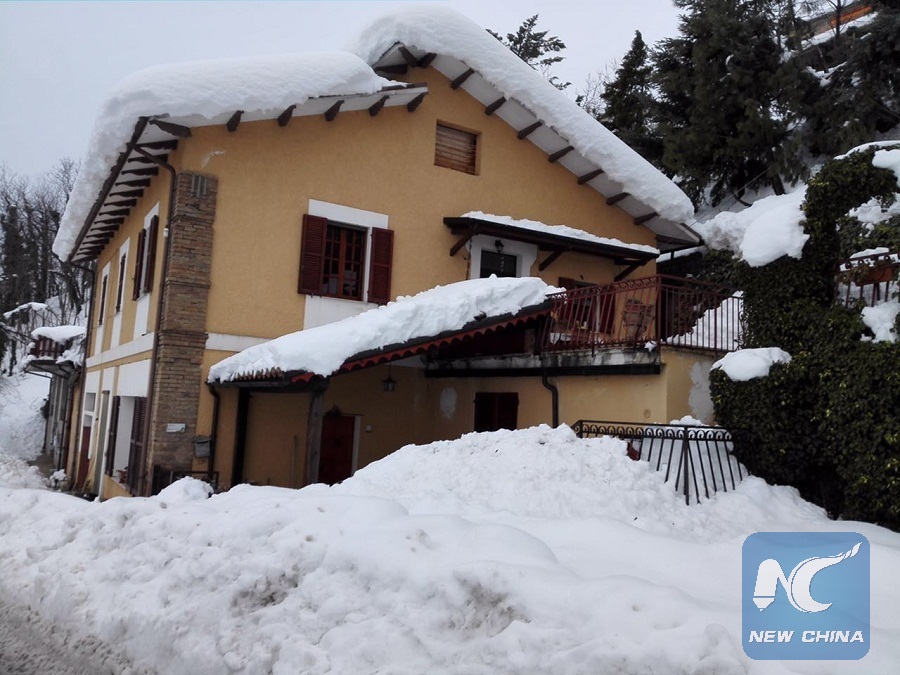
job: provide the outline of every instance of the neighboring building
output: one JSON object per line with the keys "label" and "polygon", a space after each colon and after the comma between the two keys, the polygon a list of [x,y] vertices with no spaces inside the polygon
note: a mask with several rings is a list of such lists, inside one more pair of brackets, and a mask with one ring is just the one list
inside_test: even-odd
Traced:
{"label": "neighboring building", "polygon": [[[209,473],[224,489],[241,481],[297,487],[316,479],[332,482],[400,447],[480,430],[597,418],[661,422],[709,408],[704,386],[711,357],[704,350],[733,348],[738,302],[723,304],[720,290],[654,276],[657,253],[698,245],[699,237],[683,224],[693,214],[690,202],[679,189],[478,26],[448,9],[409,9],[372,24],[352,53],[311,54],[166,66],[143,71],[123,82],[106,103],[54,248],[63,259],[97,264],[82,396],[71,443],[87,458],[82,478],[103,497],[151,493],[184,472]],[[361,312],[442,285],[439,317],[418,299],[396,302],[362,318]],[[493,273],[498,277],[537,277],[542,281],[462,283]],[[569,294],[547,296],[550,285],[572,289]],[[300,330],[302,335],[258,345]]]}

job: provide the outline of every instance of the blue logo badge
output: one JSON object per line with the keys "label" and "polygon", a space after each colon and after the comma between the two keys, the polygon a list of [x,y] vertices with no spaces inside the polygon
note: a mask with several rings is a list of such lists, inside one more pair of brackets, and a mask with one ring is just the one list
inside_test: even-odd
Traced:
{"label": "blue logo badge", "polygon": [[755,660],[855,660],[864,657],[870,646],[870,544],[863,535],[853,532],[759,532],[748,536],[743,545],[742,567],[742,640],[745,653]]}

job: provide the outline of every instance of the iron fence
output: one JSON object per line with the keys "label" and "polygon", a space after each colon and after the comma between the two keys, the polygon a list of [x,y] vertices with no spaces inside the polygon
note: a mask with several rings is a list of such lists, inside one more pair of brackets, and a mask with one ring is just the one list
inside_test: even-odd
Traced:
{"label": "iron fence", "polygon": [[861,301],[868,307],[890,300],[898,294],[898,276],[900,276],[900,252],[889,252],[885,250],[883,252],[857,256],[845,261],[838,266],[836,276],[837,296],[840,302],[849,307]]}
{"label": "iron fence", "polygon": [[551,352],[576,351],[623,347],[642,348],[651,342],[686,349],[708,350],[721,353],[737,349],[741,343],[743,332],[742,295],[723,285],[664,275],[655,276],[599,286],[587,286],[551,295],[552,309],[541,340],[543,350]]}
{"label": "iron fence", "polygon": [[733,454],[733,432],[720,427],[681,425],[654,425],[638,423],[580,420],[572,426],[579,438],[606,436],[616,437],[628,443],[628,456],[638,461],[646,461],[657,471],[665,471],[665,482],[675,479],[675,491],[683,494],[686,504],[690,504],[693,496],[695,503],[720,491],[734,490],[744,476],[744,471],[740,463]]}

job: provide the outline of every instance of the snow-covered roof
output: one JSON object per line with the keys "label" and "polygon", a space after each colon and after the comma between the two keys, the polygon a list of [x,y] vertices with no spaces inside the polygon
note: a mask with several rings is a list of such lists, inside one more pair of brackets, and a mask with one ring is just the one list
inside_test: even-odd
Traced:
{"label": "snow-covered roof", "polygon": [[41,338],[45,338],[60,344],[64,344],[73,338],[83,336],[86,330],[84,326],[70,325],[64,325],[62,326],[45,326],[37,328],[31,333],[32,339],[36,340]]}
{"label": "snow-covered roof", "polygon": [[526,308],[542,305],[549,294],[561,291],[537,278],[493,278],[475,279],[437,287],[340,321],[286,335],[246,349],[212,366],[208,379],[215,384],[249,378],[287,373],[304,372],[324,376],[331,375],[354,356],[383,348],[462,329],[473,322],[517,314]]}
{"label": "snow-covered roof", "polygon": [[501,95],[510,100],[494,113],[518,129],[539,119],[543,126],[527,138],[550,153],[570,144],[574,150],[557,161],[580,177],[594,175],[587,183],[608,196],[619,195],[619,206],[655,230],[666,247],[700,240],[684,223],[694,212],[691,203],[678,187],[471,20],[445,7],[430,5],[393,12],[364,29],[350,52],[298,54],[193,62],[152,67],[124,79],[114,88],[102,106],[54,244],[54,252],[63,259],[90,260],[112,236],[104,227],[116,222],[122,208],[114,188],[132,192],[134,181],[120,180],[121,172],[147,169],[149,154],[162,158],[179,136],[179,130],[166,124],[190,127],[323,113],[335,102],[328,97],[357,97],[344,102],[343,110],[367,109],[384,94],[389,94],[387,105],[405,105],[428,90],[418,85],[395,83],[375,73],[386,52],[402,43],[413,51],[438,53],[433,65],[446,75],[471,67],[479,72],[461,87],[480,100]]}
{"label": "snow-covered roof", "polygon": [[373,66],[406,63],[399,46],[416,56],[437,54],[430,64],[453,80],[471,68],[476,72],[459,86],[487,106],[503,96],[507,101],[493,113],[520,130],[537,121],[543,125],[527,138],[551,154],[570,145],[575,149],[557,161],[581,177],[599,168],[604,171],[589,183],[609,196],[627,192],[631,198],[618,204],[638,217],[651,210],[670,223],[665,226],[657,221],[647,225],[662,235],[691,240],[693,232],[681,224],[692,216],[694,209],[689,199],[675,184],[476,23],[459,13],[444,6],[431,4],[401,8],[375,20],[348,47]]}
{"label": "snow-covered roof", "polygon": [[564,225],[552,225],[528,219],[516,219],[512,217],[503,215],[487,214],[480,211],[473,211],[463,214],[463,218],[470,218],[502,224],[515,229],[548,234],[561,239],[566,239],[575,242],[588,242],[658,256],[660,251],[656,248],[648,245],[628,243],[616,238],[601,237],[579,229]]}

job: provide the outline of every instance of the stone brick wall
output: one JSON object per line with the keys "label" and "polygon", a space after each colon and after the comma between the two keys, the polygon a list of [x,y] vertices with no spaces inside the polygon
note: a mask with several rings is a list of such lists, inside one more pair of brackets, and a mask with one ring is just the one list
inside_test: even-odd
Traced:
{"label": "stone brick wall", "polygon": [[[201,365],[207,337],[206,324],[214,220],[216,207],[217,179],[212,176],[183,173],[178,175],[172,220],[168,229],[168,266],[163,284],[163,309],[158,333],[157,358],[153,375],[154,385],[144,492],[149,493],[153,465],[178,470],[191,470],[201,383]],[[184,431],[168,431],[168,425],[184,425]]]}

